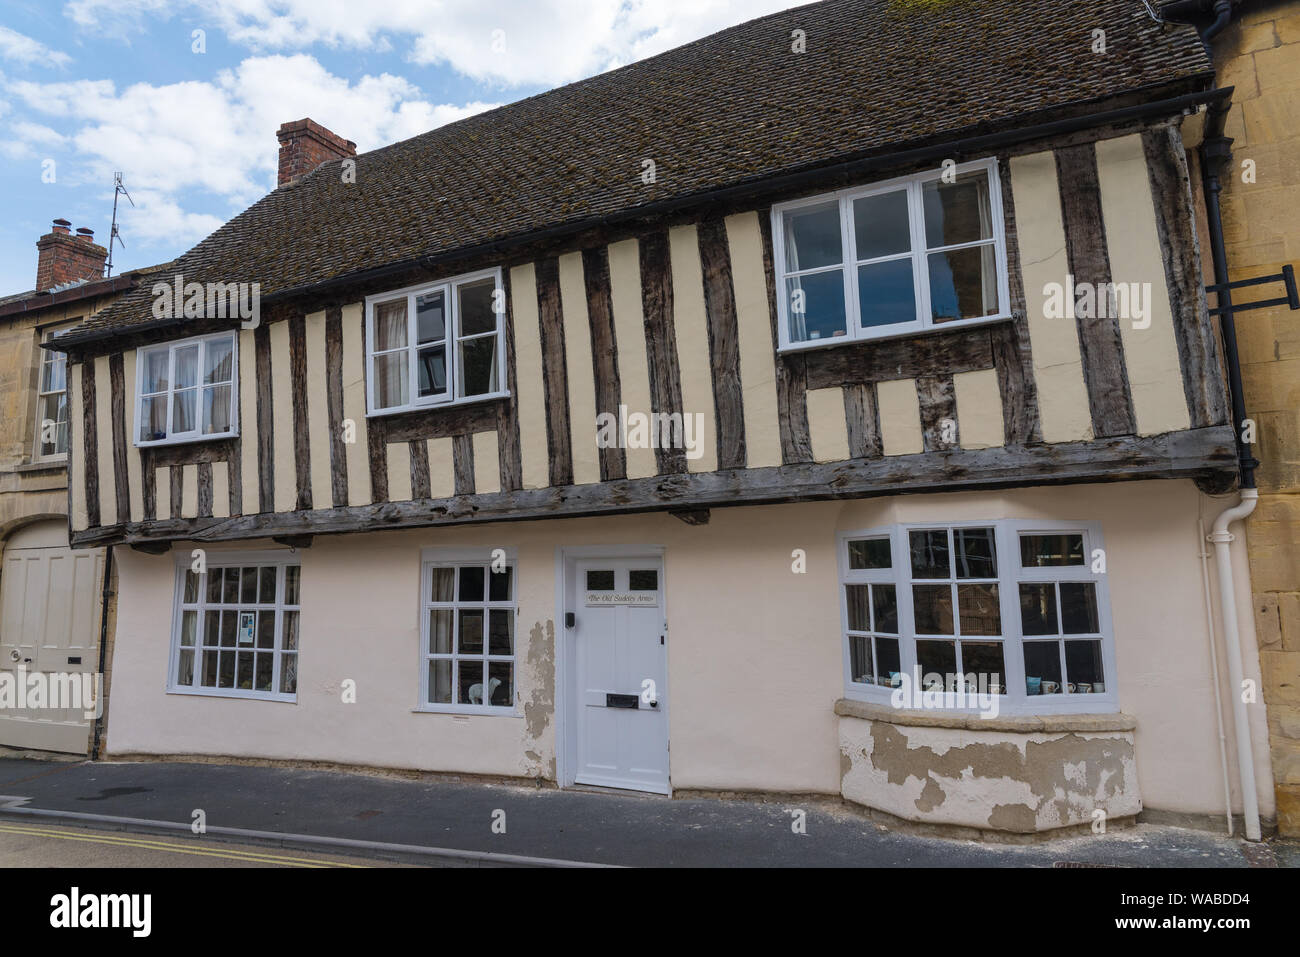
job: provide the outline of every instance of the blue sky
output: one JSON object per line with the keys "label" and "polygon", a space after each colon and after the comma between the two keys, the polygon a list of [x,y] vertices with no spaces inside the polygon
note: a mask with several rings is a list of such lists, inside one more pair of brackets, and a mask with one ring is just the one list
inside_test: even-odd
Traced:
{"label": "blue sky", "polygon": [[170,260],[275,186],[277,148],[275,132],[281,122],[309,116],[368,151],[477,112],[662,51],[735,23],[798,4],[789,0],[186,0],[6,0],[0,11],[0,167],[6,172],[0,219],[0,296],[33,288],[36,266],[35,242],[58,216],[94,230],[98,242],[108,242],[115,170],[121,170],[136,207],[118,208],[124,246],[114,253],[114,272]]}

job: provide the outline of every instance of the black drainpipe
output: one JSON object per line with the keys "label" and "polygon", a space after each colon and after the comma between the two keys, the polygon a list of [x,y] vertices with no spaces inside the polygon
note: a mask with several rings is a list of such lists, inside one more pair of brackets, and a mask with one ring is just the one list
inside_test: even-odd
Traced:
{"label": "black drainpipe", "polygon": [[98,671],[101,681],[96,703],[98,713],[95,718],[91,751],[90,757],[92,761],[99,757],[104,714],[106,710],[106,680],[105,676],[107,641],[108,615],[109,602],[112,595],[111,581],[113,570],[113,545],[108,545],[106,551],[101,598],[101,624],[99,644]]}

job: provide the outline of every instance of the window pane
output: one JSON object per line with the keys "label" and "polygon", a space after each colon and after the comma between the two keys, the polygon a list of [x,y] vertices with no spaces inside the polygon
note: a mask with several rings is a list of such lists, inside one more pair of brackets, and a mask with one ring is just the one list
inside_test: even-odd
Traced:
{"label": "window pane", "polygon": [[222,651],[220,655],[218,674],[218,687],[227,689],[235,687],[235,674],[236,656],[233,651]]}
{"label": "window pane", "polygon": [[257,581],[258,569],[254,567],[246,567],[241,570],[233,570],[240,575],[241,585],[240,602],[244,604],[252,604],[256,602],[257,592]]}
{"label": "window pane", "polygon": [[484,637],[484,613],[482,609],[462,609],[458,611],[459,623],[458,646],[457,653],[462,654],[482,654]]}
{"label": "window pane", "polygon": [[847,609],[848,629],[854,631],[870,631],[870,622],[868,590],[868,585],[849,584],[845,586]]}
{"label": "window pane", "polygon": [[942,686],[947,686],[948,676],[956,674],[956,647],[954,641],[917,640],[917,662],[922,672],[922,688],[932,687],[936,680]]}
{"label": "window pane", "polygon": [[229,610],[221,613],[220,643],[222,647],[232,647],[236,644],[238,628],[238,611]]}
{"label": "window pane", "polygon": [[899,190],[855,200],[853,204],[853,218],[855,230],[857,259],[861,261],[909,252],[911,246],[907,190]]}
{"label": "window pane", "polygon": [[874,683],[874,674],[871,650],[872,646],[871,638],[863,636],[850,636],[849,640],[850,660],[850,680],[857,683]]}
{"label": "window pane", "polygon": [[43,360],[40,388],[41,392],[49,392],[62,391],[66,389],[66,361],[61,354],[56,359],[47,355]]}
{"label": "window pane", "polygon": [[210,603],[218,603],[221,601],[223,577],[223,569],[219,568],[213,568],[208,570],[207,575],[207,601]]}
{"label": "window pane", "polygon": [[299,611],[285,611],[282,616],[284,632],[282,650],[297,650],[299,643]]}
{"label": "window pane", "polygon": [[461,375],[460,390],[462,396],[486,395],[498,391],[497,337],[493,336],[485,336],[479,338],[462,341],[459,346],[460,350]]}
{"label": "window pane", "polygon": [[1064,634],[1094,634],[1099,632],[1095,585],[1090,582],[1064,582],[1060,584],[1060,593],[1062,628]]}
{"label": "window pane", "polygon": [[512,678],[513,664],[509,662],[497,662],[489,662],[488,699],[487,703],[494,706],[507,707],[513,705],[513,683]]}
{"label": "window pane", "polygon": [[441,345],[436,347],[422,349],[417,352],[418,394],[422,397],[445,394],[447,387],[446,362],[446,347]]}
{"label": "window pane", "polygon": [[194,650],[186,650],[180,652],[178,659],[178,666],[176,680],[176,684],[187,687],[192,685],[194,660]]}
{"label": "window pane", "polygon": [[441,342],[446,339],[445,296],[443,290],[416,297],[417,343]]}
{"label": "window pane", "polygon": [[40,397],[40,414],[38,422],[41,444],[40,455],[52,455],[67,452],[67,399],[65,391]]}
{"label": "window pane", "polygon": [[266,610],[258,613],[257,632],[257,647],[265,649],[272,649],[275,645],[275,611]]}
{"label": "window pane", "polygon": [[925,579],[937,579],[948,578],[950,573],[949,558],[948,531],[944,529],[916,530],[909,533],[912,573],[914,578]]}
{"label": "window pane", "polygon": [[233,337],[206,341],[203,383],[210,384],[231,382],[233,377]]}
{"label": "window pane", "polygon": [[183,602],[187,604],[195,603],[198,601],[199,587],[199,576],[191,568],[187,568],[185,572],[184,581]]}
{"label": "window pane", "polygon": [[488,651],[490,655],[513,655],[513,629],[514,613],[506,610],[490,610],[489,615],[489,646]]}
{"label": "window pane", "polygon": [[458,683],[458,703],[465,704],[483,704],[483,661],[462,661],[457,661]]}
{"label": "window pane", "polygon": [[204,614],[204,628],[202,638],[202,642],[204,646],[215,646],[219,643],[220,633],[220,612],[209,610]]}
{"label": "window pane", "polygon": [[913,585],[915,627],[918,634],[954,635],[951,586],[945,585]]}
{"label": "window pane", "polygon": [[183,611],[182,616],[181,633],[179,642],[181,646],[193,646],[196,640],[198,611]]}
{"label": "window pane", "polygon": [[793,343],[847,335],[843,272],[836,270],[832,271],[788,279],[786,292],[790,315],[790,338]]}
{"label": "window pane", "polygon": [[168,391],[169,383],[168,373],[169,363],[169,351],[165,348],[145,353],[144,358],[144,368],[141,387],[143,395]]}
{"label": "window pane", "polygon": [[203,417],[202,430],[204,434],[222,434],[230,431],[231,386],[227,385],[203,389]]}
{"label": "window pane", "polygon": [[494,331],[497,326],[497,317],[493,307],[496,284],[494,277],[458,286],[459,323],[458,334],[463,337]]}
{"label": "window pane", "polygon": [[918,321],[918,314],[916,304],[912,259],[899,259],[858,267],[860,323],[864,329]]}
{"label": "window pane", "polygon": [[376,408],[387,408],[406,404],[408,400],[408,353],[402,352],[375,357],[374,362],[374,392]]}
{"label": "window pane", "polygon": [[214,651],[204,651],[202,658],[202,673],[200,679],[200,683],[202,687],[216,687],[217,682],[218,662],[218,652]]}
{"label": "window pane", "polygon": [[629,575],[629,590],[634,591],[658,591],[658,572],[656,568],[647,570],[630,570]]}
{"label": "window pane", "polygon": [[954,543],[956,550],[956,577],[960,579],[981,578],[997,578],[997,570],[995,536],[993,528],[966,529],[960,528],[954,530]]}
{"label": "window pane", "polygon": [[1026,691],[1027,695],[1056,694],[1061,692],[1060,651],[1058,642],[1054,641],[1049,642],[1033,641],[1024,643],[1024,651],[1026,682]]}
{"label": "window pane", "polygon": [[612,591],[614,587],[614,570],[587,570],[586,575],[586,591]]}
{"label": "window pane", "polygon": [[1026,635],[1057,635],[1058,631],[1055,584],[1051,583],[1022,583],[1019,587],[1022,633]]}
{"label": "window pane", "polygon": [[197,389],[174,393],[173,400],[172,431],[177,434],[190,432],[196,429],[196,419]]}
{"label": "window pane", "polygon": [[507,566],[504,570],[498,572],[494,571],[489,573],[489,601],[510,601],[512,593],[512,568]]}
{"label": "window pane", "polygon": [[968,690],[984,693],[1005,693],[1005,667],[1003,653],[1003,646],[1001,642],[976,642],[962,641],[961,645],[963,674],[967,676],[975,675],[975,687]]}
{"label": "window pane", "polygon": [[458,569],[459,577],[459,585],[458,600],[464,602],[484,602],[485,569],[480,566],[463,566]]}
{"label": "window pane", "polygon": [[297,654],[286,654],[281,656],[280,677],[280,692],[287,694],[296,694],[297,660]]}
{"label": "window pane", "polygon": [[430,611],[429,630],[429,653],[434,654],[451,654],[453,650],[452,645],[452,611],[448,609],[435,609]]}
{"label": "window pane", "polygon": [[284,603],[288,605],[300,605],[300,566],[294,565],[287,565],[284,571],[285,580]]}
{"label": "window pane", "polygon": [[891,545],[890,540],[886,538],[879,538],[856,541],[850,541],[848,545],[849,565],[850,569],[887,569],[892,566]]}
{"label": "window pane", "polygon": [[836,201],[784,213],[784,231],[786,271],[792,272],[839,264],[843,260],[839,205]]}
{"label": "window pane", "polygon": [[1067,692],[1072,693],[1105,693],[1100,641],[1075,640],[1065,642],[1065,650],[1067,677]]}
{"label": "window pane", "polygon": [[371,352],[377,353],[407,346],[407,301],[404,297],[389,302],[376,304],[374,308],[374,329],[375,339]]}
{"label": "window pane", "polygon": [[236,687],[243,690],[253,690],[253,667],[255,655],[251,652],[240,652],[237,657],[237,666]]}
{"label": "window pane", "polygon": [[272,682],[274,659],[273,654],[258,654],[256,658],[255,671],[254,690],[265,692],[272,691]]}
{"label": "window pane", "polygon": [[199,345],[196,344],[176,349],[174,369],[175,382],[173,384],[173,389],[189,389],[197,385],[198,379]]}
{"label": "window pane", "polygon": [[996,315],[999,309],[997,275],[994,248],[991,244],[946,252],[929,254],[929,268],[932,318],[935,324],[959,319]]}
{"label": "window pane", "polygon": [[879,684],[886,684],[892,687],[897,685],[901,671],[898,639],[878,637],[874,640],[877,659],[876,665]]}
{"label": "window pane", "polygon": [[429,704],[450,704],[452,700],[452,662],[448,660],[435,660],[428,663],[429,680]]}
{"label": "window pane", "polygon": [[952,184],[933,179],[923,185],[923,197],[927,246],[931,249],[992,238],[993,234],[987,170],[961,173]]}
{"label": "window pane", "polygon": [[140,424],[140,441],[154,441],[166,438],[168,396],[162,395],[157,397],[143,399],[142,404]]}
{"label": "window pane", "polygon": [[432,579],[430,600],[437,602],[449,602],[454,600],[454,592],[455,568],[449,567],[433,567],[432,572]]}
{"label": "window pane", "polygon": [[259,602],[265,604],[274,604],[276,593],[276,581],[278,569],[274,566],[265,566],[260,569],[259,576]]}
{"label": "window pane", "polygon": [[871,586],[874,605],[874,631],[898,634],[898,615],[896,589],[893,584],[875,584]]}
{"label": "window pane", "polygon": [[1069,566],[1081,566],[1085,564],[1082,534],[1063,534],[1061,535],[1024,535],[1020,536],[1021,564],[1024,568]]}
{"label": "window pane", "polygon": [[963,635],[998,636],[1002,635],[999,599],[999,586],[995,584],[978,584],[972,585],[962,584],[957,586],[961,630]]}
{"label": "window pane", "polygon": [[222,604],[237,604],[239,600],[240,588],[239,568],[229,568],[224,570],[224,585],[221,598]]}

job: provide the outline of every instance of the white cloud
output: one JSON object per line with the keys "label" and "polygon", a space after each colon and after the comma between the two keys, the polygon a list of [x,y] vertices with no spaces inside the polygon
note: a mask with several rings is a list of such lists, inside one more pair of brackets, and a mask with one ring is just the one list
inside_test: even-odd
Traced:
{"label": "white cloud", "polygon": [[67,54],[53,50],[42,43],[0,24],[0,57],[23,64],[41,63],[58,66],[66,66],[71,59]]}
{"label": "white cloud", "polygon": [[[54,118],[63,132],[29,121],[10,123],[8,154],[17,157],[61,146],[60,181],[71,184],[111,184],[113,171],[122,170],[138,208],[126,214],[136,237],[190,243],[206,235],[228,217],[274,188],[278,157],[277,129],[280,123],[308,116],[358,145],[363,152],[495,106],[487,103],[456,105],[430,103],[411,82],[391,74],[367,75],[353,82],[330,73],[312,56],[299,54],[250,58],[210,81],[192,81],[156,86],[139,82],[120,90],[110,81],[10,82],[7,93],[28,111]],[[226,215],[186,212],[196,206]]]}
{"label": "white cloud", "polygon": [[[317,44],[378,52],[405,47],[407,57],[419,64],[443,64],[475,80],[512,85],[558,85],[671,48],[734,24],[799,4],[796,0],[533,0],[525,7],[516,0],[387,0],[361,3],[347,0],[187,0],[201,27],[204,17],[236,43],[257,51],[308,49]],[[175,12],[160,0],[75,0],[66,7],[68,15],[82,27],[120,29]]]}

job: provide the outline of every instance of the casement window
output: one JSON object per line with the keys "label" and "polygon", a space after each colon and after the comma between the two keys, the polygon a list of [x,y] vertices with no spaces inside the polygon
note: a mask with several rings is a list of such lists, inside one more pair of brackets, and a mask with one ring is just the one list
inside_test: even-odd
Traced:
{"label": "casement window", "polygon": [[178,560],[176,607],[168,688],[171,692],[290,701],[296,700],[300,625],[300,566],[296,558],[288,558],[277,552],[219,555],[209,552],[204,570],[195,571],[187,555]]}
{"label": "casement window", "polygon": [[[35,461],[60,460],[66,458],[68,447],[67,358],[65,353],[47,349],[41,349],[41,366],[38,381],[37,406],[35,429]],[[43,341],[47,342],[76,327],[77,322],[45,332]]]}
{"label": "casement window", "polygon": [[506,395],[503,335],[504,297],[501,270],[494,269],[366,298],[366,355],[368,412],[372,415],[487,399]]}
{"label": "casement window", "polygon": [[931,525],[902,525],[839,536],[846,694],[865,700],[887,701],[898,687],[942,690],[951,702],[955,692],[994,694],[1008,713],[1113,711],[1117,706],[1108,600],[1099,527],[1094,524],[1056,526],[1016,521]]}
{"label": "casement window", "polygon": [[142,348],[137,351],[136,416],[136,446],[145,446],[231,437],[237,434],[237,336],[231,331]]}
{"label": "casement window", "polygon": [[490,555],[463,557],[432,549],[425,552],[422,568],[420,697],[419,710],[470,713],[514,713],[517,671],[515,660],[516,595],[515,564],[511,561],[494,563]]}
{"label": "casement window", "polygon": [[1003,216],[996,160],[986,160],[773,206],[772,216],[781,349],[790,350],[902,335],[1003,319],[1010,315]]}

